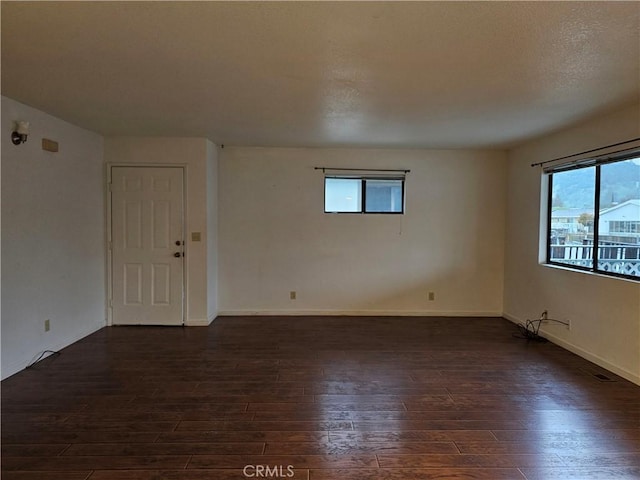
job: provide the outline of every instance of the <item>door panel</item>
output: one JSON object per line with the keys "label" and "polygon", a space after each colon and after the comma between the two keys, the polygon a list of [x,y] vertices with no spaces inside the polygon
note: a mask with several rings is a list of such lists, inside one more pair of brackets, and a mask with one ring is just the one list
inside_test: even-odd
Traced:
{"label": "door panel", "polygon": [[174,167],[113,167],[111,191],[112,217],[112,282],[113,324],[128,325],[181,325],[183,321],[183,281],[184,271],[183,193],[183,169]]}
{"label": "door panel", "polygon": [[127,263],[123,265],[124,269],[123,277],[124,301],[124,305],[142,305],[142,264]]}

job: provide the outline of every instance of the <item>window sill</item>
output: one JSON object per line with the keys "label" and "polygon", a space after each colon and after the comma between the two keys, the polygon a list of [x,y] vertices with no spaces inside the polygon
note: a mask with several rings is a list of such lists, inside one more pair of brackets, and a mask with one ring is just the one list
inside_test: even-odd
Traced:
{"label": "window sill", "polygon": [[584,274],[598,277],[607,279],[620,281],[624,281],[635,284],[640,284],[640,278],[634,279],[629,278],[603,274],[598,272],[577,269],[560,265],[542,262],[538,264],[543,267],[576,273],[577,274]]}

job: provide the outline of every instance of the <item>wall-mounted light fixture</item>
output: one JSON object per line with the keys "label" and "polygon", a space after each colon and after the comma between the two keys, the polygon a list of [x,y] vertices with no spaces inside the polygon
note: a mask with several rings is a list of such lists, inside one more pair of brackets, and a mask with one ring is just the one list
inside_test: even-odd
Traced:
{"label": "wall-mounted light fixture", "polygon": [[16,121],[14,130],[11,134],[11,140],[14,145],[18,145],[27,141],[27,138],[29,134],[29,122],[25,121]]}

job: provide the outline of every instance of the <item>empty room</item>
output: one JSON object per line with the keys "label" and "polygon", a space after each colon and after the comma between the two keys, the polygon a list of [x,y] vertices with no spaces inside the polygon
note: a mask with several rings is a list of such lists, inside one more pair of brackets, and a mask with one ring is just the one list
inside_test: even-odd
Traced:
{"label": "empty room", "polygon": [[640,2],[297,2],[53,2],[2,1],[1,6],[1,476],[3,480],[218,480],[291,478],[309,480],[579,480],[640,479]]}

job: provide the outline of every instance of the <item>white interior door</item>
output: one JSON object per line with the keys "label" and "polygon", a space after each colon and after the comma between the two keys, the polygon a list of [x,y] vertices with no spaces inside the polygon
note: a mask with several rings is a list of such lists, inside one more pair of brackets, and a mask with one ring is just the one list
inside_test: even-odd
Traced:
{"label": "white interior door", "polygon": [[111,191],[112,305],[112,324],[123,325],[183,325],[184,230],[183,209],[183,169],[175,167],[112,167]]}

